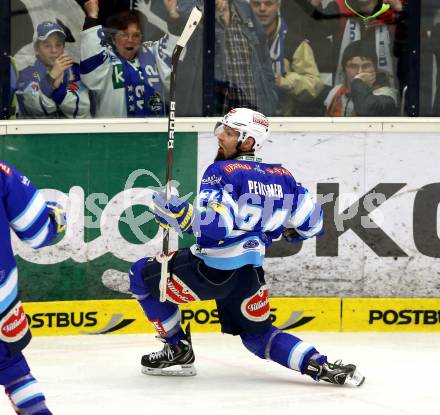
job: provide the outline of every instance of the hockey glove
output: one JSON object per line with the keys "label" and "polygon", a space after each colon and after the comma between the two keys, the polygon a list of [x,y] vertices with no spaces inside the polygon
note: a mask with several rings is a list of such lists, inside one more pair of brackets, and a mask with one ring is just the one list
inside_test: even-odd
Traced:
{"label": "hockey glove", "polygon": [[285,228],[282,235],[289,243],[297,243],[301,242],[306,239],[305,238],[298,234],[298,232],[293,228]]}
{"label": "hockey glove", "polygon": [[58,235],[63,233],[65,231],[67,223],[66,214],[62,206],[56,202],[50,201],[46,203],[47,207],[49,210],[49,215],[53,223],[55,228]]}
{"label": "hockey glove", "polygon": [[165,193],[154,193],[152,199],[153,201],[155,218],[159,225],[165,229],[172,227],[180,234],[183,232],[191,232],[192,228],[191,227],[194,219],[193,212],[193,206],[188,202],[183,200],[176,196],[172,195],[168,202],[165,197]]}
{"label": "hockey glove", "polygon": [[56,202],[47,202],[46,205],[49,210],[49,216],[51,221],[53,225],[53,228],[56,233],[55,239],[50,243],[54,244],[58,243],[62,239],[64,235],[64,231],[66,230],[67,222],[66,213],[61,205]]}

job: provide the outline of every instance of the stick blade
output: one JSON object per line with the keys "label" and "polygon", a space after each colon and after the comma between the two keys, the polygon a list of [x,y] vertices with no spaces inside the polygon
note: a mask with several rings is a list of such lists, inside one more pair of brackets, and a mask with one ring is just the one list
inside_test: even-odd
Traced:
{"label": "stick blade", "polygon": [[191,12],[184,29],[180,37],[177,42],[177,45],[183,48],[187,43],[190,38],[194,32],[200,21],[203,13],[198,7],[194,7]]}

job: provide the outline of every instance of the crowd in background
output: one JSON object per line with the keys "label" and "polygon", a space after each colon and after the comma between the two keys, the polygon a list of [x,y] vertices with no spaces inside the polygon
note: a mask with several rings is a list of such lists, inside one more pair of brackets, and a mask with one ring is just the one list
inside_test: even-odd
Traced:
{"label": "crowd in background", "polygon": [[[272,116],[394,116],[400,114],[402,92],[407,84],[407,0],[215,0],[215,19],[204,21],[191,40],[179,65],[177,85],[178,116],[220,115],[235,107],[248,107]],[[166,115],[171,67],[171,54],[192,7],[203,2],[199,0],[146,0],[130,1],[76,0],[86,15],[79,39],[73,39],[68,22],[54,21],[39,22],[33,37],[34,62],[18,71],[11,59],[11,91],[11,118],[149,117]],[[214,64],[207,67],[203,60],[207,39],[206,32],[214,34]],[[77,63],[66,51],[66,44],[73,43],[78,47],[80,59]],[[160,24],[154,25],[147,16],[153,7]],[[202,30],[205,24],[215,25],[211,31]],[[213,90],[204,97],[204,89],[208,86]],[[435,25],[430,33],[440,32]]]}

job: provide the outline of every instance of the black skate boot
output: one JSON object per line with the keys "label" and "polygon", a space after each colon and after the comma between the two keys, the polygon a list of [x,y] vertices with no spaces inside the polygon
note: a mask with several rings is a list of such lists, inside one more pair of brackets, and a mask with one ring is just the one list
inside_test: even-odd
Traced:
{"label": "black skate boot", "polygon": [[356,366],[352,364],[343,365],[341,359],[332,364],[333,363],[326,362],[320,363],[310,358],[305,374],[309,375],[316,380],[322,380],[334,384],[340,385],[361,386],[366,378],[356,370]]}
{"label": "black skate boot", "polygon": [[164,343],[164,348],[158,352],[153,352],[143,356],[141,360],[142,369],[142,373],[150,375],[179,376],[193,376],[197,373],[193,364],[195,359],[191,341],[190,328],[188,323],[185,332],[185,339],[180,340],[176,345],[168,344],[164,338],[157,336],[158,339]]}

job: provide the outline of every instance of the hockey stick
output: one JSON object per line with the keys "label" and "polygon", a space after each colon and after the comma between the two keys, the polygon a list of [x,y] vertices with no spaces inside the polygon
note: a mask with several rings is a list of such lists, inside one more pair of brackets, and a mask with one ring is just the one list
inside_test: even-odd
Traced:
{"label": "hockey stick", "polygon": [[[171,187],[173,160],[174,138],[175,120],[176,106],[175,97],[176,75],[180,54],[194,32],[202,17],[202,12],[199,8],[194,7],[191,12],[184,29],[172,53],[172,62],[170,82],[170,104],[168,120],[168,133],[167,156],[166,179],[166,191],[165,189],[166,200],[169,200],[171,193]],[[166,300],[166,292],[168,280],[169,231],[170,228],[164,230],[162,251],[161,256],[161,276],[159,285],[160,295],[160,301],[163,302]]]}

